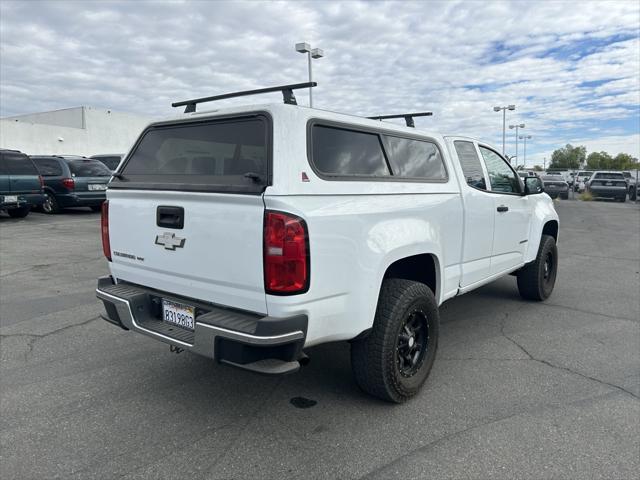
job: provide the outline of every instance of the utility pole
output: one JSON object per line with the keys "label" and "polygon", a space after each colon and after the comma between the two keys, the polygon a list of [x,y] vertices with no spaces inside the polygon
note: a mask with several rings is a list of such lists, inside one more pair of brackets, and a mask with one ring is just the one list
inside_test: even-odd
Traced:
{"label": "utility pole", "polygon": [[[325,55],[322,49],[316,48],[312,49],[310,44],[304,42],[302,43],[297,43],[295,46],[296,51],[300,53],[306,53],[308,60],[308,70],[309,82],[312,82],[312,59],[316,59],[321,58]],[[312,92],[312,88],[310,86],[309,91],[309,105],[312,109],[313,105]]]}
{"label": "utility pole", "polygon": [[511,125],[510,124],[509,129],[514,129],[515,127],[516,141],[516,152],[515,156],[516,162],[515,166],[517,167],[518,161],[518,129],[522,129],[525,128],[525,125],[526,124],[523,123],[519,124]]}
{"label": "utility pole", "polygon": [[506,106],[494,106],[493,109],[496,113],[502,110],[503,114],[503,134],[502,151],[503,157],[505,154],[505,147],[506,129],[505,131],[506,125],[506,110],[515,110],[516,106],[514,105],[510,105]]}

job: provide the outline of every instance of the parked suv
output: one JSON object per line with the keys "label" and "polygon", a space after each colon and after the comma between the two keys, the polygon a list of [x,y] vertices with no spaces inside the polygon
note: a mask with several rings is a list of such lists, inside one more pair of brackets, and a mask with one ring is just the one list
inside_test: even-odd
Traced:
{"label": "parked suv", "polygon": [[600,198],[611,198],[622,202],[626,201],[628,186],[627,181],[622,172],[616,171],[595,171],[586,184],[586,189],[591,193],[593,197]]}
{"label": "parked suv", "polygon": [[40,177],[36,168],[27,155],[17,150],[0,149],[0,210],[5,210],[11,217],[18,218],[27,217],[32,207],[37,207],[42,205],[44,201],[42,177]]}
{"label": "parked suv", "polygon": [[74,156],[31,156],[44,180],[45,201],[42,207],[45,213],[54,214],[67,207],[89,207],[95,211],[100,211],[100,207],[105,198],[106,187],[112,173],[104,164],[97,160]]}
{"label": "parked suv", "polygon": [[622,171],[623,174],[627,182],[628,186],[628,192],[629,200],[633,201],[636,200],[637,190],[636,172],[633,173],[629,171]]}
{"label": "parked suv", "polygon": [[104,164],[112,171],[116,170],[124,155],[120,154],[103,154],[99,155],[94,155],[89,158],[98,160]]}
{"label": "parked suv", "polygon": [[561,176],[557,175],[543,175],[541,178],[544,185],[545,192],[552,198],[568,199],[570,186],[568,184]]}
{"label": "parked suv", "polygon": [[109,185],[102,215],[102,240],[111,275],[98,279],[97,296],[105,303],[104,320],[169,344],[174,351],[188,350],[217,360],[221,363],[263,373],[295,372],[306,359],[302,349],[327,342],[350,341],[354,379],[364,391],[391,402],[402,402],[418,392],[434,362],[438,340],[440,303],[514,272],[523,299],[544,301],[553,291],[558,265],[558,217],[537,176],[522,180],[495,147],[467,137],[441,135],[371,119],[295,106],[290,86],[282,88],[287,104],[227,108],[207,113],[194,113],[197,100],[180,102],[190,112],[176,119],[151,124],[144,130]]}

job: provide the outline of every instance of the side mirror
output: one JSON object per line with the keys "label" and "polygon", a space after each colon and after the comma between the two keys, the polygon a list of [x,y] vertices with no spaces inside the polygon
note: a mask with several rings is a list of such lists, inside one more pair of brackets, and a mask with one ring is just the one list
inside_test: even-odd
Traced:
{"label": "side mirror", "polygon": [[544,185],[542,181],[539,177],[535,176],[524,177],[525,189],[525,195],[539,194],[544,192]]}

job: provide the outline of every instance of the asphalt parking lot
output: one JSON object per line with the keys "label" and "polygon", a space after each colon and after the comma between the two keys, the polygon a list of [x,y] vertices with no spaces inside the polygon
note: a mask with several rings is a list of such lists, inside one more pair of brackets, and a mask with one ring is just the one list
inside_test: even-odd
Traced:
{"label": "asphalt parking lot", "polygon": [[[640,207],[631,203],[560,201],[557,208],[561,219],[559,276],[553,296],[541,305],[519,299],[513,276],[443,304],[439,353],[431,375],[419,397],[403,405],[388,405],[362,394],[351,379],[348,344],[331,344],[309,350],[311,364],[290,377],[266,377],[226,367],[188,353],[172,354],[166,345],[137,334],[122,331],[98,318],[102,307],[94,297],[96,277],[108,273],[99,239],[99,214],[79,210],[56,216],[33,213],[23,220],[0,217],[0,283],[1,425],[0,476],[5,479],[40,478],[469,478],[636,478],[640,469]],[[290,402],[296,396],[318,402],[309,408],[298,408]]]}

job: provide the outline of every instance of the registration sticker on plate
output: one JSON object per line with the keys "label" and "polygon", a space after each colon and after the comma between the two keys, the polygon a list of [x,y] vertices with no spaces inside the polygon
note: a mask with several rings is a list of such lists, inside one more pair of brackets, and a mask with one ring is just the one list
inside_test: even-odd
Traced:
{"label": "registration sticker on plate", "polygon": [[107,187],[107,185],[105,184],[90,184],[89,183],[88,188],[90,191],[105,191]]}
{"label": "registration sticker on plate", "polygon": [[194,307],[181,304],[163,299],[162,302],[163,312],[162,310],[163,319],[165,322],[190,330],[194,330],[194,323],[195,311]]}
{"label": "registration sticker on plate", "polygon": [[4,196],[4,198],[3,202],[8,203],[17,203],[18,201],[18,196],[14,195],[6,195],[8,196]]}

